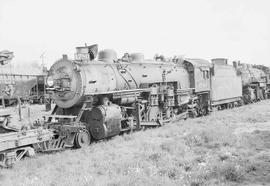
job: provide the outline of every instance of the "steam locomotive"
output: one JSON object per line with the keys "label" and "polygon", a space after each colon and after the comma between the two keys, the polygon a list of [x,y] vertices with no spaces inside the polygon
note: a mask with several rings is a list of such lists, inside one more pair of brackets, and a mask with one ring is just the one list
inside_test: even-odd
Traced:
{"label": "steam locomotive", "polygon": [[[52,98],[55,102],[56,106],[48,119],[49,126],[59,133],[66,135],[56,139],[60,145],[64,141],[65,145],[71,147],[81,147],[88,144],[93,140],[98,140],[107,138],[128,131],[138,130],[144,127],[159,126],[176,119],[201,116],[209,113],[212,109],[216,108],[220,109],[236,107],[242,104],[242,82],[241,77],[234,66],[228,65],[227,60],[220,58],[212,60],[212,63],[203,59],[185,59],[176,56],[170,59],[165,59],[164,56],[155,56],[153,60],[144,59],[144,55],[140,53],[126,54],[119,60],[115,51],[111,50],[103,50],[97,53],[97,45],[81,47],[76,48],[75,60],[69,60],[65,54],[62,59],[55,62],[49,71],[47,82]],[[98,54],[98,60],[95,59]]]}
{"label": "steam locomotive", "polygon": [[[18,160],[18,156],[22,157],[21,153],[29,153],[29,147],[38,151],[47,151],[58,150],[70,147],[80,148],[89,145],[92,140],[102,140],[126,132],[130,132],[147,127],[154,127],[163,125],[173,120],[185,119],[189,117],[196,117],[206,115],[214,109],[222,109],[231,108],[266,98],[269,82],[269,75],[259,68],[248,66],[235,62],[230,66],[227,59],[221,58],[214,59],[210,62],[203,59],[190,59],[177,56],[168,59],[161,55],[156,55],[152,60],[144,59],[144,55],[140,53],[125,54],[122,58],[118,58],[116,52],[112,50],[103,50],[98,52],[97,45],[82,47],[77,47],[74,61],[70,59],[65,55],[53,64],[49,70],[46,83],[52,99],[56,105],[51,115],[45,116],[42,131],[32,131],[32,142],[28,140],[24,147],[11,149],[6,144],[6,149],[0,149],[0,163],[7,161],[6,165],[14,164],[14,159]],[[26,138],[16,134],[13,138],[14,143]],[[0,145],[7,142],[2,139]],[[21,154],[16,152],[20,149]]]}
{"label": "steam locomotive", "polygon": [[233,64],[236,66],[237,72],[241,74],[242,79],[243,93],[243,100],[247,105],[247,103],[251,103],[260,100],[265,99],[269,96],[270,84],[270,78],[269,80],[270,75],[269,71],[270,69],[264,66],[260,65],[256,65],[242,64],[238,62],[238,63]]}

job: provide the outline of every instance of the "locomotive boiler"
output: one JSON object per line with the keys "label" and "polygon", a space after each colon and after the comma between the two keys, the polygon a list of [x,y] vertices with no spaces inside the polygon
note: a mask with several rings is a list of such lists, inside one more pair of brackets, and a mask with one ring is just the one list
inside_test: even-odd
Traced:
{"label": "locomotive boiler", "polygon": [[[195,92],[200,92],[200,86],[205,84],[201,84],[195,87],[194,81],[189,72],[193,66],[192,61],[184,61],[178,58],[169,61],[157,55],[154,60],[145,60],[142,53],[126,54],[122,59],[118,59],[115,51],[111,50],[103,50],[98,53],[98,59],[95,60],[97,53],[96,45],[88,47],[77,47],[77,52],[74,60],[68,59],[66,55],[51,66],[47,80],[48,89],[51,93],[51,97],[55,101],[56,106],[49,121],[55,121],[55,128],[59,128],[60,122],[62,131],[64,125],[67,129],[66,134],[70,134],[65,137],[67,145],[71,145],[81,146],[90,142],[91,138],[99,140],[116,135],[124,131],[138,129],[145,126],[159,126],[169,121],[173,118],[185,118],[191,112],[196,115],[201,108],[199,103],[204,103],[204,109],[210,95],[204,96],[196,95]],[[195,68],[197,70],[200,66],[198,62]],[[205,87],[201,87],[201,92],[205,91]],[[210,88],[206,86],[206,92]],[[73,126],[71,131],[70,125]]]}
{"label": "locomotive boiler", "polygon": [[[131,90],[136,90],[144,88],[149,88],[153,83],[175,82],[175,86],[183,88],[189,88],[189,76],[184,67],[176,64],[150,60],[144,60],[143,54],[130,54],[130,62],[118,62],[117,60],[116,53],[112,50],[99,51],[99,57],[97,61],[91,61],[91,63],[84,63],[82,62],[69,60],[65,56],[53,65],[49,73],[48,82],[51,86],[50,90],[53,91],[52,97],[58,106],[64,108],[69,108],[75,105],[81,104],[87,95],[105,95],[117,92],[121,92]],[[129,103],[134,102],[134,99],[121,99],[121,103]]]}

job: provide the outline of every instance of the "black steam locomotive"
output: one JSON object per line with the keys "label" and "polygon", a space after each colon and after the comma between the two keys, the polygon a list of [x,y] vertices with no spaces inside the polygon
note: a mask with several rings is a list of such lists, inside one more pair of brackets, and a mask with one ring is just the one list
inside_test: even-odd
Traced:
{"label": "black steam locomotive", "polygon": [[[125,54],[120,60],[114,50],[104,50],[97,53],[97,45],[87,47],[77,47],[77,52],[74,60],[69,60],[65,54],[62,59],[55,62],[50,69],[47,81],[52,98],[57,105],[49,119],[50,126],[60,133],[64,131],[66,135],[64,139],[66,145],[80,147],[84,145],[88,145],[92,139],[98,140],[117,135],[125,131],[137,130],[143,127],[152,126],[159,126],[174,119],[202,116],[207,114],[215,108],[219,109],[230,108],[265,98],[267,80],[264,78],[265,74],[261,69],[248,67],[235,63],[229,66],[227,59],[220,58],[214,59],[210,62],[203,59],[190,59],[178,57],[167,59],[163,56],[156,55],[153,60],[144,59],[144,55],[140,53]],[[94,59],[98,55],[98,59]]]}

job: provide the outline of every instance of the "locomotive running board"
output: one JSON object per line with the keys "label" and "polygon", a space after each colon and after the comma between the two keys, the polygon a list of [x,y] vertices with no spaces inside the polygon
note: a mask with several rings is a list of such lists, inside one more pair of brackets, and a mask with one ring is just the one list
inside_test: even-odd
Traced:
{"label": "locomotive running board", "polygon": [[155,122],[141,122],[140,125],[140,126],[144,127],[142,126],[161,126],[159,123]]}
{"label": "locomotive running board", "polygon": [[44,115],[42,116],[46,119],[56,119],[54,118],[61,119],[71,119],[69,120],[76,121],[74,120],[78,117],[77,116],[65,115],[56,115],[50,114],[52,115]]}
{"label": "locomotive running board", "polygon": [[89,94],[89,95],[93,95],[112,94],[116,97],[113,98],[121,97],[120,96],[124,95],[137,94],[143,92],[148,92],[151,90],[148,88],[144,89],[136,89],[126,90],[112,91],[102,92]]}
{"label": "locomotive running board", "polygon": [[176,92],[178,94],[187,94],[195,90],[195,88],[187,88],[185,89],[177,89]]}

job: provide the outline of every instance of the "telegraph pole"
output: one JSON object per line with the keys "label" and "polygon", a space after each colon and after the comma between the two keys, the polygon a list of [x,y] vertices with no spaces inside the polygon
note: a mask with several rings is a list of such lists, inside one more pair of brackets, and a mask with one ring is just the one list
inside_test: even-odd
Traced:
{"label": "telegraph pole", "polygon": [[45,52],[43,52],[40,57],[42,61],[42,65],[41,63],[42,67],[43,68],[45,64],[44,63],[45,56]]}

